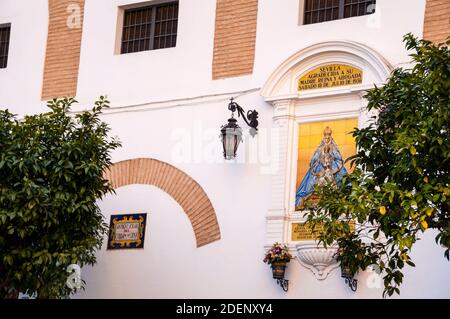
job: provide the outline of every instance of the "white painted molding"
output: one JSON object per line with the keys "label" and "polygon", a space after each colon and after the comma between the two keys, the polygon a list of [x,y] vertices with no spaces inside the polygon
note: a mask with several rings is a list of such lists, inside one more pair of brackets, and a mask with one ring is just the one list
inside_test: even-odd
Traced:
{"label": "white painted molding", "polygon": [[274,126],[278,128],[283,128],[287,126],[289,118],[289,116],[278,116],[273,118],[274,122]]}
{"label": "white painted molding", "polygon": [[272,220],[288,220],[288,217],[284,215],[284,211],[282,211],[277,214],[270,214],[266,215],[266,219],[267,221]]}
{"label": "white painted molding", "polygon": [[272,106],[281,101],[286,101],[286,99],[295,100],[304,100],[325,97],[339,96],[351,94],[356,94],[362,98],[366,93],[366,91],[373,88],[375,86],[380,87],[384,85],[383,83],[375,83],[372,85],[366,85],[346,86],[333,88],[323,89],[318,89],[306,91],[296,94],[285,95],[279,96],[274,96],[265,98],[266,102],[272,103]]}
{"label": "white painted molding", "polygon": [[[389,63],[373,50],[361,44],[349,41],[335,41],[315,45],[300,51],[289,58],[276,69],[267,81],[261,92],[265,100],[273,106],[273,127],[278,133],[278,159],[279,167],[277,171],[271,178],[271,207],[266,214],[266,239],[265,248],[268,249],[275,241],[289,245],[289,250],[296,258],[301,265],[312,272],[318,280],[325,280],[331,271],[340,266],[335,257],[337,247],[333,246],[326,249],[322,246],[318,246],[316,241],[292,241],[292,223],[306,221],[302,212],[295,212],[295,202],[297,171],[299,125],[310,122],[323,121],[331,121],[352,118],[358,118],[358,128],[366,124],[369,116],[366,109],[367,102],[363,97],[367,90],[373,88],[374,84],[381,86],[387,79],[392,69]],[[298,78],[311,70],[324,65],[333,63],[349,65],[363,70],[363,81],[360,85],[338,87],[297,92],[297,85]]]}
{"label": "white painted molding", "polygon": [[296,245],[297,255],[297,259],[301,265],[308,269],[312,271],[315,276],[318,280],[322,280],[326,279],[330,272],[336,268],[340,266],[335,257],[335,254],[337,250],[337,246],[333,246],[326,249],[326,248],[319,246],[314,242],[306,242],[304,243],[300,243]]}
{"label": "white painted molding", "polygon": [[[227,103],[231,97],[236,98],[248,95],[254,94],[260,91],[260,88],[253,88],[247,90],[219,93],[176,99],[144,102],[137,104],[131,104],[123,105],[111,104],[110,108],[103,111],[104,115],[138,112],[158,111],[158,110],[182,107],[195,105],[196,106],[204,105],[206,107],[210,107],[211,103],[222,102]],[[69,114],[78,114],[92,110],[89,108],[82,108],[71,111]]]}
{"label": "white painted molding", "polygon": [[[266,82],[261,91],[261,94],[269,103],[277,100],[301,99],[340,94],[345,93],[353,93],[365,90],[376,84],[384,83],[393,69],[392,65],[377,52],[363,44],[351,41],[331,41],[313,45],[302,50],[294,54],[281,64],[272,74]],[[361,85],[350,87],[342,87],[334,89],[316,90],[307,91],[300,94],[296,91],[296,80],[302,75],[315,68],[328,63],[341,63],[351,65],[364,70],[366,79]]]}

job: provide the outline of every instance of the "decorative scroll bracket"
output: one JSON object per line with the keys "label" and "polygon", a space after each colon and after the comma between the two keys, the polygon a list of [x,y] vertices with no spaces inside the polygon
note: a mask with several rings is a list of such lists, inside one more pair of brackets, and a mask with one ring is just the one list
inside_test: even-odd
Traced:
{"label": "decorative scroll bracket", "polygon": [[356,292],[357,288],[357,279],[351,278],[345,278],[345,282],[350,288],[353,292]]}
{"label": "decorative scroll bracket", "polygon": [[289,280],[283,279],[277,279],[277,284],[280,285],[283,290],[283,291],[287,292],[289,287]]}

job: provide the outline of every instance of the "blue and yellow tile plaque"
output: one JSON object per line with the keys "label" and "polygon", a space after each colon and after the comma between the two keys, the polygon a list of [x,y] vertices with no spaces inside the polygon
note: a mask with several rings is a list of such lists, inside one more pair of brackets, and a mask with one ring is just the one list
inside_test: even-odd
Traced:
{"label": "blue and yellow tile plaque", "polygon": [[146,223],[146,213],[137,213],[135,214],[129,214],[111,215],[109,236],[108,241],[107,249],[135,249],[144,248],[145,231]]}

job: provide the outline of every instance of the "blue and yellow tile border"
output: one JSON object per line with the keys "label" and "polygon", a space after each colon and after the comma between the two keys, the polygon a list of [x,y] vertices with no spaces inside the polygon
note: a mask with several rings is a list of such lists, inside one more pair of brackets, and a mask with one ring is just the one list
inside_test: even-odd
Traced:
{"label": "blue and yellow tile border", "polygon": [[[135,214],[125,214],[111,215],[108,241],[107,250],[122,249],[143,249],[144,247],[146,221],[147,213],[137,213]],[[138,231],[138,238],[134,240],[115,240],[115,226],[119,224],[132,223],[136,223],[139,222]]]}

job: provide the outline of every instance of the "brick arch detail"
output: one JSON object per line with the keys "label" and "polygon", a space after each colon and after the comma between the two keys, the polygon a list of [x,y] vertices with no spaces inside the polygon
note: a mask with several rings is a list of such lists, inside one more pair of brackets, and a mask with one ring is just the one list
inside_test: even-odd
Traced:
{"label": "brick arch detail", "polygon": [[155,159],[145,158],[139,158],[122,161],[114,164],[105,172],[105,179],[109,180],[114,189],[127,185],[136,184],[152,185],[159,188],[171,196],[182,208],[188,217],[195,233],[197,248],[221,239],[220,230],[216,214],[211,202],[205,192],[199,184],[187,174],[175,167],[167,163]]}

